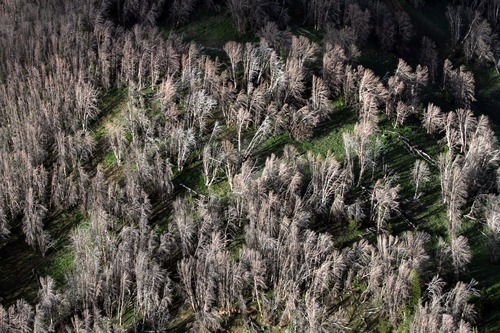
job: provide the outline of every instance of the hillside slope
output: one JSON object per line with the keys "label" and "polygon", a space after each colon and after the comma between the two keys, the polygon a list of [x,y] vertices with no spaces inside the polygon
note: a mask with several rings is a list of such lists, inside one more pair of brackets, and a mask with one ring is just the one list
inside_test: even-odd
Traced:
{"label": "hillside slope", "polygon": [[0,332],[307,332],[495,332],[500,330],[500,233],[498,188],[500,81],[499,3],[495,1],[260,1],[78,1],[66,4],[45,0],[33,4],[20,0],[0,3]]}

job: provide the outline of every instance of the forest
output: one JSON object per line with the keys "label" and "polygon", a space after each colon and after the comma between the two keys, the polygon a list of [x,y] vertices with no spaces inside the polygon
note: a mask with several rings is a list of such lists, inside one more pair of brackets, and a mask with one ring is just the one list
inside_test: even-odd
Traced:
{"label": "forest", "polygon": [[0,0],[0,332],[36,333],[145,332],[370,332],[453,333],[500,332],[500,156],[497,138],[500,131],[500,0]]}

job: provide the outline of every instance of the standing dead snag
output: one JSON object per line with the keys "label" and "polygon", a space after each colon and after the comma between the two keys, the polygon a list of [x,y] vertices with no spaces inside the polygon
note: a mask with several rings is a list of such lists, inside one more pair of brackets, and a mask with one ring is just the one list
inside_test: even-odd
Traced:
{"label": "standing dead snag", "polygon": [[462,42],[465,55],[467,60],[469,61],[473,59],[480,64],[495,63],[495,57],[493,51],[494,35],[492,34],[492,30],[487,20],[481,17],[477,11]]}
{"label": "standing dead snag", "polygon": [[170,139],[171,141],[171,152],[176,158],[178,171],[182,171],[185,164],[190,155],[193,148],[196,144],[196,139],[193,128],[188,128],[187,130],[177,127],[172,130]]}
{"label": "standing dead snag", "polygon": [[318,45],[310,40],[304,36],[300,36],[298,37],[292,36],[292,41],[290,49],[289,57],[297,60],[300,68],[304,68],[306,63],[316,60],[317,54],[319,50]]}
{"label": "standing dead snag", "polygon": [[469,191],[471,193],[486,191],[494,185],[495,181],[495,173],[498,167],[500,157],[496,138],[494,133],[490,127],[487,116],[481,115],[477,121],[474,132],[470,134],[470,138],[468,138],[467,149],[465,153],[463,170]]}
{"label": "standing dead snag", "polygon": [[318,118],[320,119],[324,118],[324,115],[330,110],[329,90],[324,81],[320,78],[316,76],[313,76],[312,83],[312,89],[310,101],[311,112],[318,114]]}
{"label": "standing dead snag", "polygon": [[[372,123],[366,122],[368,123],[356,123],[353,132],[344,132],[343,135],[344,147],[347,167],[353,180],[357,178],[357,185],[359,186],[367,169],[371,167],[374,171],[376,164],[376,159],[381,147],[380,141],[376,139],[374,135],[375,127]],[[358,172],[357,177],[355,177],[355,161],[357,158]]]}
{"label": "standing dead snag", "polygon": [[417,199],[420,195],[419,190],[419,188],[430,180],[430,171],[427,163],[423,160],[416,160],[413,167],[412,172],[413,181],[415,185],[415,190],[413,199]]}
{"label": "standing dead snag", "polygon": [[359,104],[359,119],[360,123],[368,123],[377,124],[377,114],[379,110],[379,107],[387,97],[387,91],[382,83],[372,70],[358,66],[358,72],[361,73],[357,91],[357,101]]}
{"label": "standing dead snag", "polygon": [[375,11],[374,15],[376,18],[376,22],[378,22],[375,27],[375,32],[378,39],[379,44],[383,50],[389,52],[393,50],[396,41],[397,35],[396,26],[393,14],[392,14],[390,9],[382,1],[377,5],[378,9]]}
{"label": "standing dead snag", "polygon": [[47,210],[38,200],[32,186],[27,191],[26,195],[24,213],[22,224],[22,229],[26,237],[26,241],[29,245],[39,250],[44,256],[48,248],[49,242],[49,236],[47,232],[43,230],[43,220],[47,212]]}
{"label": "standing dead snag", "polygon": [[229,186],[233,192],[233,178],[236,174],[238,166],[238,155],[233,144],[229,140],[225,140],[222,144],[222,156],[224,164],[224,170]]}
{"label": "standing dead snag", "polygon": [[462,25],[463,27],[462,18],[462,11],[460,6],[455,6],[449,5],[447,8],[446,15],[450,29],[452,46],[457,46],[461,38],[462,34]]}
{"label": "standing dead snag", "polygon": [[247,1],[246,1],[229,0],[227,4],[229,13],[230,13],[232,17],[237,29],[239,34],[244,34],[247,30],[248,23],[246,18],[245,17],[246,13],[245,12],[245,8],[247,5]]}
{"label": "standing dead snag", "polygon": [[400,186],[398,185],[393,186],[394,179],[387,178],[377,180],[373,189],[371,199],[371,218],[376,224],[377,232],[380,232],[382,228],[384,228],[387,221],[391,216],[392,212],[396,211],[399,206],[399,202],[398,202]]}
{"label": "standing dead snag", "polygon": [[203,172],[205,179],[205,186],[210,187],[217,178],[217,176],[223,161],[223,153],[221,147],[216,141],[215,143],[208,143],[203,149],[202,155],[203,161]]}
{"label": "standing dead snag", "polygon": [[490,252],[490,258],[491,262],[496,263],[500,262],[500,196],[492,194],[488,196],[487,201],[485,207],[485,214],[486,224],[488,228],[488,233]]}
{"label": "standing dead snag", "polygon": [[291,103],[295,101],[301,103],[303,100],[303,94],[305,90],[305,86],[304,82],[305,78],[304,69],[303,65],[301,65],[299,60],[295,58],[288,58],[285,63],[285,75],[286,79],[285,83],[284,92],[282,100],[282,104]]}
{"label": "standing dead snag", "polygon": [[[283,124],[290,136],[299,141],[311,137],[314,129],[322,120],[326,119],[328,114],[331,110],[328,88],[321,78],[314,76],[313,75],[311,96],[307,102],[307,104],[299,108],[295,106],[292,102],[290,104],[286,103],[277,113],[276,122]],[[300,98],[299,104],[300,106],[303,102],[302,98]]]}
{"label": "standing dead snag", "polygon": [[444,63],[443,72],[443,77],[444,87],[449,89],[454,99],[455,104],[462,108],[469,109],[471,102],[476,101],[475,96],[475,81],[474,77],[472,73],[466,70],[464,65],[462,65],[457,69],[453,69],[453,66],[450,60],[446,59]]}
{"label": "standing dead snag", "polygon": [[396,40],[398,41],[397,49],[401,52],[408,52],[408,46],[415,34],[414,29],[409,16],[405,11],[399,11],[395,13],[395,18],[398,36]]}
{"label": "standing dead snag", "polygon": [[342,89],[342,83],[346,74],[345,71],[345,67],[347,60],[347,58],[343,49],[343,48],[336,44],[333,45],[327,42],[325,53],[323,55],[323,66],[322,70],[323,78],[324,82],[326,82],[334,98],[341,95]]}
{"label": "standing dead snag", "polygon": [[427,297],[424,302],[420,302],[410,323],[409,333],[433,332],[454,333],[458,332],[469,333],[474,332],[470,324],[475,318],[476,312],[473,305],[467,302],[471,297],[479,295],[478,291],[474,288],[478,282],[472,280],[468,285],[460,281],[448,291],[444,293],[444,288],[446,283],[437,275],[432,278],[427,287],[426,292]]}
{"label": "standing dead snag", "polygon": [[10,228],[7,220],[6,213],[3,206],[3,198],[0,197],[0,242],[7,238],[9,236],[10,232]]}
{"label": "standing dead snag", "polygon": [[36,306],[34,322],[34,332],[55,332],[63,317],[63,313],[67,310],[68,303],[64,294],[56,290],[55,281],[49,276],[45,277],[41,277],[39,281],[40,288],[38,295],[40,300]]}
{"label": "standing dead snag", "polygon": [[472,253],[466,237],[462,236],[457,237],[452,235],[450,247],[450,251],[452,258],[452,263],[454,271],[455,279],[458,281],[460,278],[460,274],[466,269],[466,265],[471,261],[472,257]]}
{"label": "standing dead snag", "polygon": [[111,148],[117,164],[121,165],[123,156],[127,142],[125,129],[122,124],[117,123],[113,123],[108,126],[108,137]]}
{"label": "standing dead snag", "polygon": [[187,111],[186,114],[185,125],[189,128],[198,128],[200,137],[204,134],[206,127],[207,121],[216,105],[216,101],[209,95],[203,90],[198,90],[188,95],[186,99],[186,107]]}
{"label": "standing dead snag", "polygon": [[422,43],[420,57],[419,59],[420,63],[427,67],[429,70],[429,77],[431,82],[435,84],[438,74],[438,60],[439,62],[437,47],[434,41],[428,37],[424,36],[422,39]]}
{"label": "standing dead snag", "polygon": [[156,93],[156,97],[159,99],[160,105],[165,111],[174,104],[177,96],[177,88],[175,80],[172,76],[168,76],[167,78],[163,80],[161,84],[160,84]]}
{"label": "standing dead snag", "polygon": [[388,93],[386,96],[386,114],[394,120],[394,126],[402,125],[406,119],[411,114],[415,114],[419,105],[423,88],[427,85],[428,77],[428,68],[418,65],[414,72],[412,69],[403,59],[399,59],[398,65],[393,76],[390,77],[388,81]]}
{"label": "standing dead snag", "polygon": [[246,108],[240,107],[237,111],[235,110],[233,111],[235,122],[237,133],[237,150],[241,155],[242,149],[242,141],[243,131],[247,129],[250,123],[250,113]]}
{"label": "standing dead snag", "polygon": [[362,10],[357,3],[347,5],[345,12],[344,22],[346,26],[351,28],[356,38],[356,46],[364,46],[366,43],[371,32],[372,28],[370,23],[371,19],[371,15],[369,9]]}
{"label": "standing dead snag", "polygon": [[196,227],[194,219],[192,213],[192,206],[186,200],[178,199],[173,202],[174,217],[174,221],[176,230],[180,241],[181,249],[183,257],[186,257],[193,253],[196,240]]}
{"label": "standing dead snag", "polygon": [[460,152],[465,153],[468,149],[469,138],[474,131],[476,126],[476,119],[473,114],[471,110],[458,109],[454,112],[456,113],[456,118],[458,126],[458,131],[460,139]]}
{"label": "standing dead snag", "polygon": [[443,202],[446,206],[446,210],[448,218],[448,232],[452,238],[457,238],[459,230],[461,226],[461,212],[460,210],[465,203],[468,195],[466,185],[461,166],[462,161],[459,156],[454,157],[452,153],[440,154],[438,166],[440,171],[441,181],[441,187]]}
{"label": "standing dead snag", "polygon": [[235,88],[237,85],[237,80],[236,73],[238,65],[242,59],[242,53],[243,49],[241,44],[236,42],[230,41],[224,45],[224,50],[227,54],[230,60],[231,68],[231,74],[233,85]]}
{"label": "standing dead snag", "polygon": [[307,17],[309,22],[314,25],[314,29],[323,29],[327,27],[330,23],[339,23],[342,15],[341,6],[342,1],[338,0],[318,0],[314,1],[302,0],[297,2],[302,5],[302,10],[307,13]]}
{"label": "standing dead snag", "polygon": [[89,82],[84,82],[81,77],[75,88],[76,107],[76,111],[82,127],[84,133],[88,128],[89,121],[95,118],[99,111],[97,107],[97,98],[98,92]]}
{"label": "standing dead snag", "polygon": [[350,182],[348,172],[342,168],[339,162],[337,162],[329,153],[324,159],[320,155],[315,156],[310,153],[308,153],[307,158],[311,174],[311,180],[308,187],[308,191],[310,194],[308,201],[314,211],[327,212],[331,209],[332,202],[336,201],[343,205],[344,197]]}
{"label": "standing dead snag", "polygon": [[445,116],[441,111],[439,107],[431,103],[429,103],[424,113],[424,118],[423,116],[422,124],[424,128],[428,134],[433,134],[441,131],[444,126]]}

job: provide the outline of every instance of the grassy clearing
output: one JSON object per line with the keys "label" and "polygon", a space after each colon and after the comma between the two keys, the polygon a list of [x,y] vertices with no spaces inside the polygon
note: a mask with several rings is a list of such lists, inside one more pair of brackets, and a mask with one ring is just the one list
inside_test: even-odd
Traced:
{"label": "grassy clearing", "polygon": [[74,266],[74,258],[75,260],[74,253],[69,249],[65,248],[60,251],[61,253],[54,257],[51,263],[49,263],[47,270],[48,275],[49,275],[55,280],[58,285],[63,285],[65,282],[66,274],[72,270]]}
{"label": "grassy clearing", "polygon": [[312,138],[299,142],[294,142],[294,144],[301,154],[309,151],[315,154],[320,154],[324,156],[330,151],[337,160],[342,161],[345,156],[344,141],[341,134],[347,131],[352,131],[357,120],[356,112],[353,110],[345,106],[342,101],[339,100],[333,104],[333,111],[330,115],[329,119],[315,128]]}
{"label": "grassy clearing", "polygon": [[344,160],[345,156],[344,142],[343,141],[342,134],[348,131],[352,131],[354,127],[354,124],[347,124],[342,127],[333,130],[329,132],[327,132],[323,135],[297,144],[298,150],[303,153],[310,152],[316,155],[319,154],[326,156],[328,152],[331,152],[334,157],[339,161]]}
{"label": "grassy clearing", "polygon": [[41,276],[50,275],[56,282],[59,287],[65,284],[65,275],[70,271],[73,266],[74,254],[69,247],[71,231],[83,223],[88,219],[77,211],[61,213],[49,226],[49,231],[51,235],[51,238],[55,240],[52,245],[52,248],[50,249],[46,258],[46,264],[40,271]]}
{"label": "grassy clearing", "polygon": [[487,229],[481,220],[473,220],[464,218],[462,230],[464,235],[468,238],[473,254],[471,262],[468,267],[468,271],[464,279],[466,281],[473,279],[478,282],[476,287],[480,292],[480,297],[474,300],[478,315],[476,322],[479,332],[489,333],[500,332],[500,312],[497,310],[500,309],[500,264],[495,264],[490,261],[490,254],[489,241],[486,235]]}
{"label": "grassy clearing", "polygon": [[185,41],[193,41],[204,46],[206,48],[222,48],[227,41],[235,41],[239,42],[256,41],[255,37],[250,34],[240,35],[234,26],[230,14],[214,14],[210,13],[201,15],[198,19],[192,21],[188,24],[174,31],[176,33],[183,35]]}
{"label": "grassy clearing", "polygon": [[112,151],[108,151],[104,156],[103,161],[105,167],[107,168],[112,166],[116,164],[117,162],[116,156],[115,155]]}
{"label": "grassy clearing", "polygon": [[14,303],[18,299],[22,298],[30,303],[34,303],[37,297],[38,289],[38,283],[37,283],[39,272],[46,266],[47,258],[34,251],[25,241],[21,228],[20,220],[11,230],[12,234],[6,244],[4,244],[0,250],[0,295],[1,303],[4,307],[9,306]]}
{"label": "grassy clearing", "polygon": [[8,306],[14,303],[18,299],[23,298],[28,302],[33,304],[37,299],[38,287],[38,278],[49,275],[53,277],[60,286],[64,283],[64,276],[71,267],[72,261],[72,253],[68,250],[70,230],[83,221],[83,216],[75,213],[62,213],[51,217],[46,224],[46,229],[53,240],[45,256],[34,250],[26,243],[21,229],[21,225],[20,221],[13,226],[12,234],[6,244],[0,248],[0,297],[3,306]]}
{"label": "grassy clearing", "polygon": [[114,119],[124,108],[126,104],[127,98],[128,88],[114,88],[108,91],[103,92],[99,98],[99,102],[98,107],[101,111],[99,117],[92,122],[90,127],[95,140],[98,140],[107,134],[106,125]]}
{"label": "grassy clearing", "polygon": [[176,303],[172,304],[173,315],[173,319],[169,323],[165,331],[169,333],[180,333],[187,332],[189,325],[194,319],[194,315],[192,311],[178,302]]}
{"label": "grassy clearing", "polygon": [[340,100],[335,105],[335,111],[330,116],[329,120],[320,125],[315,129],[313,137],[302,142],[298,142],[295,144],[300,153],[305,153],[309,151],[315,154],[320,154],[324,156],[330,151],[336,159],[340,161],[344,159],[345,155],[344,143],[343,141],[342,134],[347,131],[352,131],[357,120],[356,112],[344,106]]}

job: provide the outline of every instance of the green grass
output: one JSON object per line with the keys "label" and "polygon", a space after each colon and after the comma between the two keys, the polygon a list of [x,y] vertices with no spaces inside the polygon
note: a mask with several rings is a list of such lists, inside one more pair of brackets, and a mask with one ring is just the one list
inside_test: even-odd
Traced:
{"label": "green grass", "polygon": [[25,241],[25,238],[22,232],[20,223],[16,223],[11,230],[11,235],[7,241],[0,250],[0,296],[2,300],[2,306],[7,307],[15,303],[17,299],[23,298],[28,302],[32,303],[36,300],[38,291],[38,278],[42,269],[46,268],[47,257],[42,257],[38,252],[33,250]]}
{"label": "green grass", "polygon": [[247,41],[256,41],[255,37],[250,34],[240,35],[234,26],[230,14],[209,14],[202,15],[197,19],[192,21],[188,24],[180,28],[175,30],[175,32],[182,35],[186,41],[193,41],[207,48],[217,48],[221,49],[228,41],[246,42]]}
{"label": "green grass", "polygon": [[304,153],[308,152],[312,152],[314,154],[320,154],[324,156],[329,152],[339,161],[344,159],[345,155],[344,144],[342,136],[343,132],[352,131],[354,127],[354,124],[347,124],[347,125],[331,131],[322,136],[311,139],[297,144],[297,147],[299,151]]}
{"label": "green grass", "polygon": [[481,232],[476,232],[474,236],[469,237],[470,244],[473,249],[473,257],[469,269],[469,276],[479,282],[476,288],[481,292],[481,298],[476,300],[475,304],[479,313],[479,317],[476,323],[480,332],[489,333],[500,332],[500,312],[497,310],[500,309],[500,265],[491,263],[489,256],[489,251],[487,238]]}
{"label": "green grass", "polygon": [[114,153],[112,151],[108,151],[104,156],[103,160],[105,168],[106,167],[110,167],[116,164],[117,162],[117,160]]}
{"label": "green grass", "polygon": [[70,271],[73,266],[74,254],[69,247],[70,245],[70,232],[87,221],[87,217],[77,212],[64,212],[59,215],[48,227],[51,236],[54,240],[52,248],[48,253],[46,260],[46,264],[41,271],[42,275],[50,275],[56,282],[58,286],[64,285],[66,281],[65,278],[66,274]]}
{"label": "green grass", "polygon": [[70,212],[53,215],[46,223],[45,228],[48,232],[52,241],[51,246],[43,257],[39,252],[34,250],[25,242],[25,238],[21,230],[21,224],[18,223],[13,226],[11,236],[6,243],[0,249],[0,273],[0,296],[2,299],[2,305],[7,306],[14,303],[17,299],[22,298],[31,303],[36,301],[38,290],[38,278],[49,275],[55,279],[58,285],[64,284],[64,275],[70,268],[72,260],[72,255],[68,248],[70,231],[82,222],[84,218],[81,214]]}
{"label": "green grass", "polygon": [[213,195],[217,198],[223,198],[227,196],[231,191],[229,183],[226,179],[218,181],[215,181],[208,190],[209,193]]}
{"label": "green grass", "polygon": [[334,103],[334,110],[331,114],[328,120],[321,124],[315,129],[312,137],[302,142],[296,142],[295,145],[299,152],[304,153],[310,151],[315,154],[320,154],[324,156],[330,151],[336,159],[340,161],[344,159],[345,153],[344,144],[342,134],[347,131],[352,131],[357,120],[356,112],[342,105],[344,104],[340,100]]}
{"label": "green grass", "polygon": [[49,265],[47,269],[47,273],[55,280],[58,285],[63,285],[65,282],[66,275],[74,266],[74,254],[71,250],[67,249],[61,249],[61,253],[54,257],[53,261]]}
{"label": "green grass", "polygon": [[99,99],[98,107],[101,111],[98,118],[92,121],[91,126],[90,126],[94,139],[98,140],[107,134],[106,124],[113,120],[123,109],[126,103],[127,97],[128,88],[113,88],[105,92],[102,92]]}
{"label": "green grass", "polygon": [[197,154],[193,152],[182,170],[183,171],[179,171],[176,166],[173,168],[174,176],[174,187],[178,189],[182,192],[189,191],[187,192],[195,191],[195,193],[192,192],[191,194],[202,195],[208,194],[208,190],[205,184],[205,180],[202,169],[202,162],[198,160],[194,161],[190,158]]}

